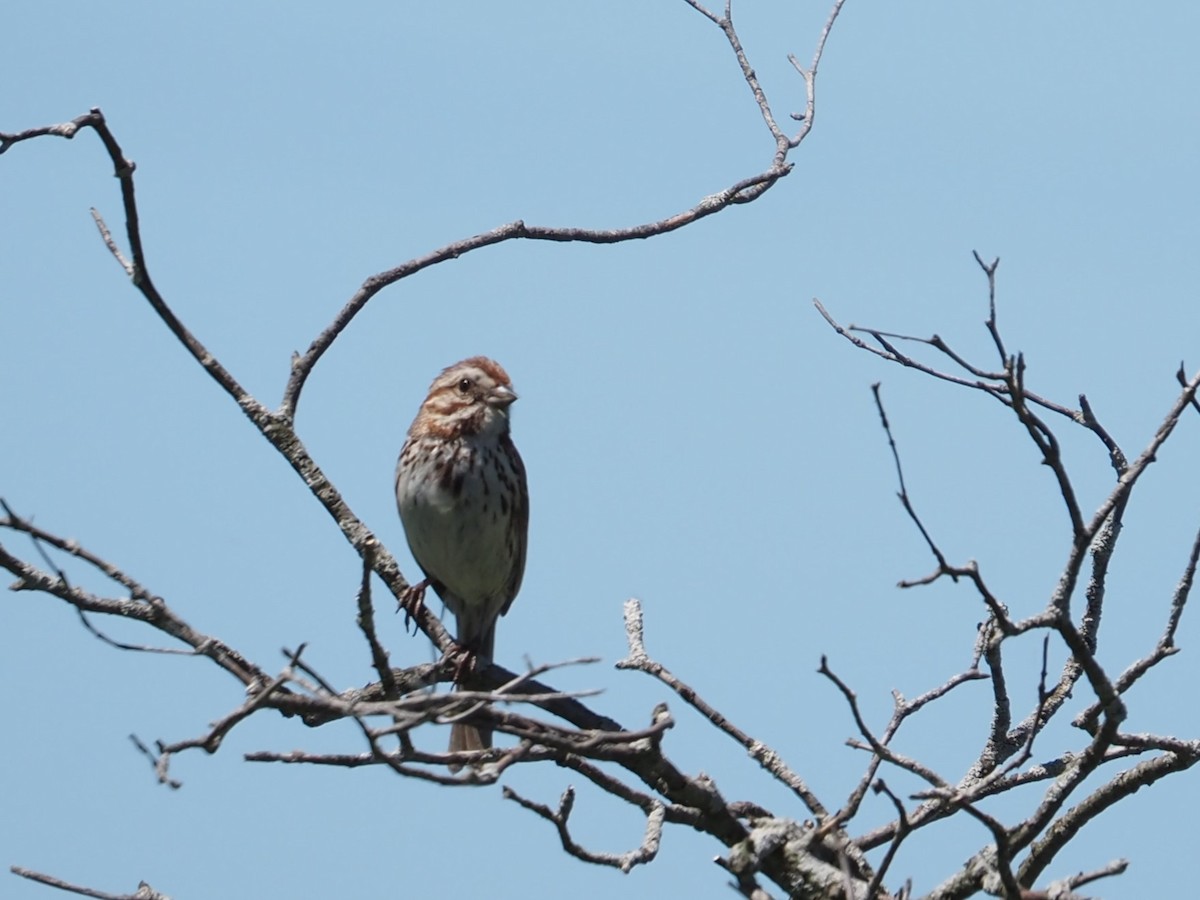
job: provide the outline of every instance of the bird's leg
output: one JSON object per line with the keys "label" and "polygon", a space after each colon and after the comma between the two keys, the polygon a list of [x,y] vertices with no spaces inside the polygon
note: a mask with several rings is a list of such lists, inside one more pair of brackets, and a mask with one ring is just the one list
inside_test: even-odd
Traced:
{"label": "bird's leg", "polygon": [[[403,610],[405,614],[404,626],[406,633],[410,624],[425,608],[425,592],[432,582],[427,578],[418,583],[411,585],[403,591],[398,601],[397,612]],[[417,630],[414,626],[414,635]]]}
{"label": "bird's leg", "polygon": [[462,685],[467,677],[474,672],[478,659],[478,649],[467,644],[460,644],[456,643],[455,647],[447,653],[447,657],[455,663],[453,682]]}

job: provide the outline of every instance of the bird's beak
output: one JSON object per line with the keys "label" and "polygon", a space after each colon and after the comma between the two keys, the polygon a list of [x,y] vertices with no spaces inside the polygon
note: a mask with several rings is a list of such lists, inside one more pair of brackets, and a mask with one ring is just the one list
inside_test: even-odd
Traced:
{"label": "bird's beak", "polygon": [[510,388],[503,385],[499,385],[490,394],[488,400],[489,405],[504,410],[518,399],[518,395]]}

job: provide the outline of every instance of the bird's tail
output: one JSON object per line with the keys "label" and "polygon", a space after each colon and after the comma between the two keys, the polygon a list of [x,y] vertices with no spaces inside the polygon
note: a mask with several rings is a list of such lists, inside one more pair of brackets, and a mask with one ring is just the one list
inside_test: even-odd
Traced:
{"label": "bird's tail", "polygon": [[[474,616],[470,610],[464,610],[458,617],[458,644],[476,654],[476,667],[484,668],[492,662],[495,638],[495,616]],[[492,748],[492,730],[463,722],[452,724],[449,746],[449,752],[474,751]]]}

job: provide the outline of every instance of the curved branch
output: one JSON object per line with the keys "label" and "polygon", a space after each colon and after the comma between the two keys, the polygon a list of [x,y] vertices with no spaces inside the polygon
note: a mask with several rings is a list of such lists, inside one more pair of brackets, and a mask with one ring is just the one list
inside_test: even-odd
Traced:
{"label": "curved branch", "polygon": [[336,316],[331,324],[315,338],[306,351],[293,357],[291,370],[278,413],[287,422],[293,418],[305,383],[319,360],[371,299],[383,289],[425,269],[489,246],[515,240],[608,244],[653,237],[671,232],[714,214],[734,204],[753,199],[791,171],[792,165],[773,166],[761,173],[742,180],[719,192],[706,197],[690,209],[656,221],[629,227],[609,230],[528,225],[522,219],[446,245],[367,279]]}
{"label": "curved branch", "polygon": [[503,786],[502,793],[504,797],[533,812],[555,825],[563,848],[568,854],[586,862],[615,867],[628,874],[634,866],[650,863],[657,854],[661,840],[665,811],[660,803],[654,802],[646,815],[646,830],[641,845],[636,849],[620,854],[605,853],[588,850],[571,838],[568,821],[574,807],[575,793],[573,788],[568,787],[561,796],[557,811],[525,798],[508,786]]}

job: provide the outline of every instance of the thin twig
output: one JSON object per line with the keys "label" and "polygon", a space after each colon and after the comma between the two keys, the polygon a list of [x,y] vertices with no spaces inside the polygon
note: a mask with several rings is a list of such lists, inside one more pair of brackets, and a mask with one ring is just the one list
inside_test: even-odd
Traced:
{"label": "thin twig", "polygon": [[796,772],[791,770],[773,749],[743,732],[718,711],[703,700],[694,689],[680,680],[664,666],[650,657],[645,650],[641,602],[632,598],[626,601],[624,609],[626,632],[629,644],[629,655],[615,664],[618,669],[642,671],[664,683],[712,724],[743,747],[756,762],[792,790],[805,804],[814,816],[826,818],[829,812]]}
{"label": "thin twig", "polygon": [[385,698],[394,699],[398,696],[397,687],[391,668],[387,652],[379,641],[376,633],[373,604],[371,599],[370,584],[376,547],[376,543],[373,539],[364,545],[361,580],[357,598],[358,615],[356,621],[368,643],[374,667],[379,676]]}
{"label": "thin twig", "polygon": [[557,810],[527,799],[508,786],[503,786],[502,793],[504,797],[533,812],[555,825],[564,850],[570,855],[586,862],[618,868],[627,874],[633,867],[651,862],[657,854],[661,840],[664,813],[661,804],[655,804],[646,817],[646,829],[641,846],[620,855],[587,850],[572,838],[568,823],[575,801],[574,788],[568,787],[561,796]]}
{"label": "thin twig", "polygon": [[958,580],[957,575],[952,572],[945,557],[931,537],[915,510],[908,495],[899,453],[881,397],[881,383],[875,382],[871,386],[874,399],[893,457],[899,484],[898,496],[905,510],[920,532],[931,552],[937,561],[939,572],[949,574],[954,581]]}

